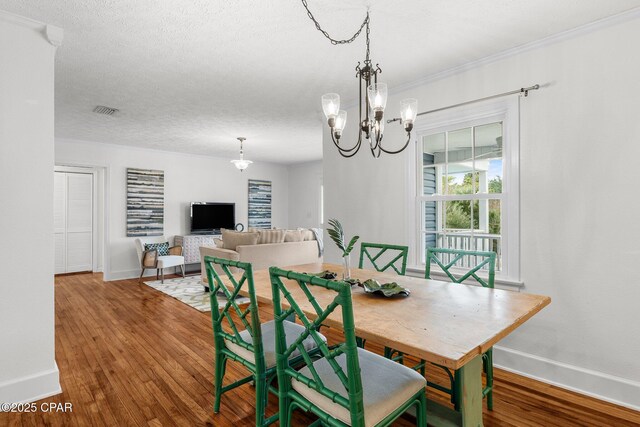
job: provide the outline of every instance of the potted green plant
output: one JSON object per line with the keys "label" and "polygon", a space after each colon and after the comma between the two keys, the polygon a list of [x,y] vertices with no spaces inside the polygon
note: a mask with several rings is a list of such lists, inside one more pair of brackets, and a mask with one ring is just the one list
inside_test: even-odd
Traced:
{"label": "potted green plant", "polygon": [[347,280],[351,278],[350,273],[350,254],[360,236],[354,236],[347,245],[343,228],[340,222],[336,219],[328,219],[329,228],[327,231],[330,237],[342,252],[343,264],[343,270],[342,279]]}

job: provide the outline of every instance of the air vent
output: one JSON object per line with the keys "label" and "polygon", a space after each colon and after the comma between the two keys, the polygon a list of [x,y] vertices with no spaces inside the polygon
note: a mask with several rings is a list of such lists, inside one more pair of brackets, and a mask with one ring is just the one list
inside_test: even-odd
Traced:
{"label": "air vent", "polygon": [[111,116],[120,110],[114,108],[103,106],[96,106],[93,110],[93,112],[100,114],[108,115]]}

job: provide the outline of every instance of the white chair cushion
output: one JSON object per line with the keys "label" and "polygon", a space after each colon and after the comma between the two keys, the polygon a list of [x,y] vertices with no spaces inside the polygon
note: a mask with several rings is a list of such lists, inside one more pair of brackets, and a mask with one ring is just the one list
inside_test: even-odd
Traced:
{"label": "white chair cushion", "polygon": [[184,257],[175,255],[168,255],[166,256],[159,256],[157,264],[158,268],[165,268],[183,265],[184,263]]}
{"label": "white chair cushion", "polygon": [[[276,365],[275,336],[275,321],[272,320],[261,324],[262,337],[264,354],[266,367],[270,368]],[[285,321],[284,324],[287,346],[292,343],[305,331],[304,327],[296,323]],[[232,342],[225,340],[225,344],[230,351],[249,361],[255,361],[254,353],[239,346]],[[310,336],[303,341],[303,346],[308,352],[316,347],[315,340]],[[251,343],[252,339],[248,331],[244,330],[240,334],[244,341]],[[296,350],[292,353],[291,358],[294,358],[300,355],[300,351]],[[320,334],[325,343],[327,338]]]}
{"label": "white chair cushion", "polygon": [[[365,423],[366,427],[374,426],[426,386],[426,380],[417,372],[405,366],[358,347],[358,352],[362,382]],[[293,378],[291,387],[308,400],[330,415],[351,426],[350,413],[348,409],[336,403]],[[326,359],[322,358],[314,362],[314,367],[325,386],[348,399],[348,393]],[[335,359],[346,374],[346,355],[342,354]],[[304,366],[299,372],[308,377],[313,378],[309,368]]]}

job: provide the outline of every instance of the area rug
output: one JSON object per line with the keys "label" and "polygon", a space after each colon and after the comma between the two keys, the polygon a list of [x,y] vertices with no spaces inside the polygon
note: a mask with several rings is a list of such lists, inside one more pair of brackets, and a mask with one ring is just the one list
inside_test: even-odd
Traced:
{"label": "area rug", "polygon": [[[205,291],[200,279],[200,275],[195,276],[188,276],[184,278],[165,279],[163,284],[160,280],[143,282],[147,285],[176,299],[202,312],[207,312],[211,311],[209,293]],[[218,301],[220,308],[224,307],[227,301],[224,295],[218,294]],[[235,301],[240,305],[249,303],[249,298],[239,297]]]}

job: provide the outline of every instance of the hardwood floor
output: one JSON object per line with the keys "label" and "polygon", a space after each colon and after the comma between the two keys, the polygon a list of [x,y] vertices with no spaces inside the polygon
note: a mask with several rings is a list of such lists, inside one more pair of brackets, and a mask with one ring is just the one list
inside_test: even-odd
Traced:
{"label": "hardwood floor", "polygon": [[[63,393],[40,402],[70,402],[73,406],[72,413],[46,413],[39,411],[32,414],[0,413],[1,426],[83,426],[87,425],[150,426],[251,426],[254,418],[254,395],[252,386],[246,385],[223,395],[220,414],[213,414],[213,346],[209,313],[202,313],[135,280],[103,282],[99,273],[56,277],[55,293],[56,309],[56,358],[60,370]],[[484,426],[623,426],[640,425],[640,413],[564,390],[497,369],[495,376],[495,407],[493,412],[484,411]],[[230,361],[226,376],[230,381],[245,375],[243,369]],[[314,419],[298,411],[294,425],[307,425]],[[271,396],[268,410],[270,414],[277,410],[277,398]],[[430,399],[446,402],[445,396],[429,390]],[[414,425],[410,419],[400,419],[395,425],[402,426]],[[271,312],[261,308],[262,319],[268,319]],[[442,379],[436,368],[431,374],[436,378]],[[328,331],[329,339],[335,339],[336,335]],[[375,347],[368,344],[366,348],[381,351]]]}

